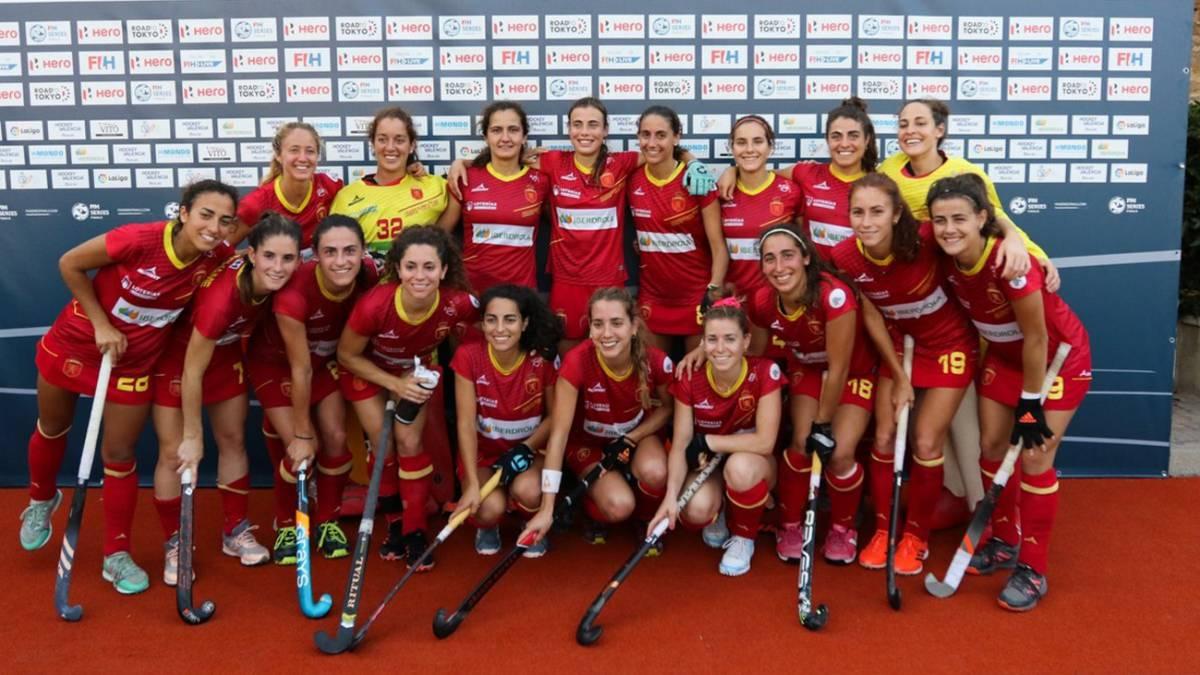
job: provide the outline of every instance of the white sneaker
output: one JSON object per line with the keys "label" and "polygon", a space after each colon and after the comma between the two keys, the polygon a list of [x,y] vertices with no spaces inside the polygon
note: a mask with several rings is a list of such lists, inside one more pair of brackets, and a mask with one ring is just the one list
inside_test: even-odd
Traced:
{"label": "white sneaker", "polygon": [[725,552],[719,565],[719,571],[722,575],[731,576],[740,576],[750,571],[750,563],[755,551],[755,541],[745,537],[734,535],[727,540],[723,546]]}
{"label": "white sneaker", "polygon": [[723,507],[719,512],[717,518],[712,522],[705,526],[702,531],[702,538],[704,543],[711,548],[717,549],[722,548],[730,536],[730,532],[726,524],[725,512]]}
{"label": "white sneaker", "polygon": [[270,560],[270,551],[256,540],[252,533],[257,527],[250,524],[248,520],[244,520],[234,528],[233,534],[223,537],[222,552],[226,555],[239,558],[241,564],[245,566],[252,566],[262,564]]}
{"label": "white sneaker", "polygon": [[[180,551],[180,538],[178,533],[174,533],[168,541],[164,543],[164,563],[163,578],[164,584],[170,587],[177,587],[178,579],[178,575]],[[196,580],[196,575],[193,568],[192,575],[192,580]]]}

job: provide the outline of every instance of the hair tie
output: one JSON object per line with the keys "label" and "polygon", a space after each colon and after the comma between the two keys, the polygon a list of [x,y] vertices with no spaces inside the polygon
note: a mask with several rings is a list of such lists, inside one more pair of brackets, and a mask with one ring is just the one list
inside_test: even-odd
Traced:
{"label": "hair tie", "polygon": [[742,305],[736,296],[729,296],[716,301],[712,304],[712,308],[725,307],[729,307],[740,310]]}

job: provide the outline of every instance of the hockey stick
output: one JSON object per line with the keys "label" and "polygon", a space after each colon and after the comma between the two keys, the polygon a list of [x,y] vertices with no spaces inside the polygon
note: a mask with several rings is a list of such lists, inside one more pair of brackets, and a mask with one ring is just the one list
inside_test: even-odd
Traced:
{"label": "hockey stick", "polygon": [[803,533],[803,544],[798,584],[798,615],[802,626],[814,632],[824,627],[828,618],[828,608],[824,603],[813,608],[812,595],[812,583],[815,546],[815,526],[818,494],[821,482],[822,463],[819,454],[813,453],[807,503]]}
{"label": "hockey stick", "polygon": [[206,600],[198,608],[194,606],[192,597],[193,575],[194,508],[193,495],[195,487],[192,470],[187,468],[182,475],[181,480],[182,490],[179,535],[179,551],[177,575],[176,596],[177,613],[186,624],[199,625],[209,620],[215,611],[215,604],[210,600]]}
{"label": "hockey stick", "polygon": [[[1001,493],[1013,473],[1022,448],[1021,442],[1009,447],[987,493],[977,506],[973,517],[948,568],[943,580],[939,580],[932,572],[925,576],[925,587],[928,592],[938,598],[947,598],[954,594],[961,582],[976,548],[988,523]],[[1070,345],[1064,342],[1060,344],[1056,353],[1047,370],[1041,389],[1041,400],[1044,402],[1057,377],[1059,372],[1071,349]]]}
{"label": "hockey stick", "polygon": [[[647,553],[663,536],[669,524],[669,519],[664,518],[644,540],[642,544],[616,573],[586,611],[577,628],[576,639],[580,645],[589,646],[595,643],[600,637],[603,631],[603,626],[593,626],[594,622],[608,601]],[[679,497],[676,504],[678,510],[682,510],[724,459],[724,454],[714,453],[707,463]]]}
{"label": "hockey stick", "polygon": [[385,459],[390,450],[394,411],[396,406],[395,400],[389,397],[385,407],[383,426],[375,453],[375,464],[373,468],[357,536],[353,561],[347,580],[340,623],[336,633],[332,636],[322,630],[314,633],[314,641],[319,650],[326,654],[338,654],[348,650],[353,640],[357,611],[365,575],[365,570]]}
{"label": "hockey stick", "polygon": [[322,595],[318,602],[313,601],[311,553],[309,537],[310,521],[308,510],[307,483],[307,460],[299,466],[297,477],[297,488],[298,502],[295,517],[296,524],[297,552],[296,575],[298,599],[302,613],[309,618],[322,618],[327,615],[332,606],[332,597],[327,593]]}
{"label": "hockey stick", "polygon": [[68,597],[75,552],[84,509],[87,486],[94,459],[112,367],[111,353],[105,352],[102,357],[79,466],[76,486],[62,542],[55,586],[55,603],[57,615],[68,621],[78,621],[82,616],[83,608],[79,605],[70,605]]}
{"label": "hockey stick", "polygon": [[[894,477],[889,523],[886,569],[888,602],[893,609],[898,611],[901,607],[901,594],[896,582],[895,565],[895,554],[899,529],[900,499],[903,480],[903,470],[907,446],[910,406],[906,403],[901,409],[897,422],[893,461]],[[911,336],[906,335],[904,339],[903,366],[906,378],[911,382],[914,342]]]}

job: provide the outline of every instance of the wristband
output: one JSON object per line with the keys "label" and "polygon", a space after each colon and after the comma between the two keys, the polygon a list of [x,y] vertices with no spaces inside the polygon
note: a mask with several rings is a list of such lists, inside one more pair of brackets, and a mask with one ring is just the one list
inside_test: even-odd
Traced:
{"label": "wristband", "polygon": [[1041,400],[1041,392],[1030,392],[1022,391],[1020,398],[1023,400]]}
{"label": "wristband", "polygon": [[562,472],[557,470],[543,469],[541,475],[541,489],[543,493],[552,494],[558,493],[562,477]]}

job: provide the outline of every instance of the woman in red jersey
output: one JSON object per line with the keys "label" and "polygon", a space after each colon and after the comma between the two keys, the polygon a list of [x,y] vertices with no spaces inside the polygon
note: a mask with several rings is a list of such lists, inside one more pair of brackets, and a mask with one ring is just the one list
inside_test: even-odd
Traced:
{"label": "woman in red jersey", "polygon": [[[671,518],[671,528],[680,515],[690,528],[701,528],[714,521],[722,507],[722,482],[729,507],[729,523],[732,534],[723,544],[725,551],[718,568],[722,575],[739,576],[749,572],[757,534],[771,485],[776,480],[777,462],[773,453],[781,419],[783,375],[778,365],[769,359],[746,355],[750,345],[750,323],[735,297],[717,301],[704,315],[703,347],[706,364],[675,381],[670,388],[675,400],[673,444],[669,459],[669,476],[663,501],[650,525],[650,529],[662,518]],[[722,480],[710,477],[680,514],[676,506],[680,490],[713,452],[727,455]]]}
{"label": "woman in red jersey", "polygon": [[224,518],[222,551],[248,566],[263,563],[270,556],[251,534],[255,528],[248,519],[249,466],[243,437],[249,401],[244,380],[243,343],[260,319],[268,313],[270,296],[286,284],[299,262],[299,227],[278,214],[270,213],[256,224],[247,239],[249,246],[243,255],[230,259],[203,282],[189,311],[174,329],[170,346],[155,366],[153,419],[159,442],[159,456],[155,472],[155,503],[164,532],[165,546],[164,582],[169,586],[177,582],[180,514],[180,474],[190,469],[195,477],[204,451],[202,409],[206,407],[219,453],[217,474]]}
{"label": "woman in red jersey", "polygon": [[[997,273],[995,262],[1001,234],[983,181],[975,175],[965,174],[936,181],[927,194],[935,239],[945,255],[941,263],[951,289],[988,345],[978,384],[982,454],[980,462],[986,485],[998,470],[1010,443],[1023,444],[1020,471],[1014,470],[991,517],[992,536],[972,557],[973,571],[984,575],[1000,569],[1015,569],[998,599],[1000,606],[1015,611],[1031,611],[1047,591],[1048,545],[1057,509],[1059,483],[1053,466],[1056,452],[1069,423],[1091,385],[1090,343],[1084,326],[1061,298],[1046,289],[1041,268],[1035,265],[1026,274],[1007,281]],[[1039,398],[1049,359],[1063,342],[1072,348],[1043,405]]]}
{"label": "woman in red jersey", "polygon": [[[541,500],[540,480],[541,458],[535,460],[531,469],[517,476],[507,490],[500,486],[487,498],[481,498],[480,486],[492,476],[492,465],[509,449],[522,444],[533,452],[544,447],[549,434],[549,404],[554,400],[555,352],[561,331],[557,320],[532,288],[504,283],[491,288],[482,295],[484,341],[467,342],[457,350],[449,367],[454,370],[460,459],[459,476],[463,487],[457,508],[469,510],[476,526],[475,549],[480,555],[495,555],[501,546],[498,522],[509,505],[526,518],[536,512]],[[539,557],[547,551],[545,538],[525,550],[524,557]]]}
{"label": "woman in red jersey", "polygon": [[683,127],[678,115],[668,107],[656,105],[646,109],[638,119],[638,141],[645,164],[642,170],[634,172],[628,181],[627,194],[635,227],[640,268],[638,301],[640,314],[648,329],[646,336],[649,344],[664,350],[670,349],[672,338],[682,337],[687,350],[693,349],[700,343],[700,307],[706,306],[723,286],[728,265],[728,254],[721,228],[720,211],[715,191],[698,197],[689,194],[683,183],[685,164],[679,143]]}
{"label": "woman in red jersey", "polygon": [[313,256],[312,239],[317,225],[327,215],[337,193],[344,186],[342,181],[317,171],[322,149],[322,140],[314,127],[306,122],[292,121],[279,126],[272,140],[273,153],[268,172],[262,183],[240,202],[238,210],[238,229],[229,242],[235,246],[243,240],[252,226],[258,222],[265,211],[274,211],[296,222],[301,228],[301,255],[306,260]]}
{"label": "woman in red jersey", "polygon": [[578,476],[583,476],[607,454],[633,451],[630,474],[623,478],[618,471],[605,474],[590,487],[585,507],[591,519],[588,536],[593,543],[604,543],[605,524],[619,522],[633,516],[642,521],[650,520],[661,501],[667,477],[666,454],[658,434],[671,415],[671,400],[668,390],[673,364],[662,351],[645,344],[634,301],[625,289],[603,288],[594,292],[588,306],[591,341],[579,344],[562,357],[551,416],[551,429],[542,477],[542,499],[539,511],[530,521],[520,539],[533,532],[539,541],[550,528],[563,462]]}
{"label": "woman in red jersey", "polygon": [[[444,229],[428,227],[406,228],[392,244],[386,259],[385,280],[357,300],[337,346],[338,361],[353,376],[345,393],[370,440],[378,438],[384,424],[394,422],[383,418],[388,395],[400,399],[392,435],[394,447],[381,449],[385,463],[380,491],[380,509],[388,515],[389,533],[379,552],[384,559],[395,560],[407,555],[409,566],[417,563],[428,544],[426,504],[432,487],[433,459],[421,442],[428,411],[424,406],[440,381],[440,368],[432,364],[437,347],[452,335],[460,338],[477,322],[478,302],[468,291],[461,254]],[[431,570],[435,563],[429,556],[419,571]],[[409,417],[400,413],[407,406]]]}
{"label": "woman in red jersey", "polygon": [[366,256],[363,234],[355,219],[334,214],[323,219],[313,234],[312,244],[317,259],[301,264],[287,285],[273,296],[273,316],[262,321],[248,344],[247,375],[272,427],[279,432],[275,439],[280,449],[270,455],[275,472],[275,526],[277,533],[273,554],[276,564],[295,564],[297,543],[294,518],[297,501],[295,472],[304,461],[317,476],[318,496],[315,514],[317,545],[327,559],[348,556],[348,542],[337,521],[343,491],[351,466],[351,456],[347,450],[345,400],[338,389],[339,381],[349,382],[350,377],[339,379],[335,353],[338,340],[355,301],[378,280],[373,260]]}
{"label": "woman in red jersey", "polygon": [[539,171],[523,165],[522,157],[529,128],[525,111],[516,103],[501,100],[486,107],[480,117],[480,124],[487,147],[466,168],[465,186],[460,195],[454,193],[439,223],[451,228],[461,219],[463,226],[463,259],[472,288],[480,293],[497,284],[508,283],[537,288],[535,248],[541,212],[550,189],[550,181]]}
{"label": "woman in red jersey", "polygon": [[38,419],[28,445],[30,476],[30,503],[21,515],[20,542],[26,550],[39,549],[51,536],[50,517],[63,498],[55,486],[79,394],[94,394],[102,353],[112,354],[113,367],[105,409],[101,456],[104,464],[103,499],[105,524],[103,576],[122,594],[138,593],[148,588],[149,577],[130,557],[130,534],[137,495],[135,445],[145,423],[152,397],[150,379],[154,363],[163,350],[171,323],[179,317],[197,287],[233,250],[223,242],[232,231],[238,196],[233,188],[213,180],[202,180],[188,186],[181,195],[178,220],[122,226],[74,247],[61,257],[58,267],[73,297],[38,344],[36,356]]}

